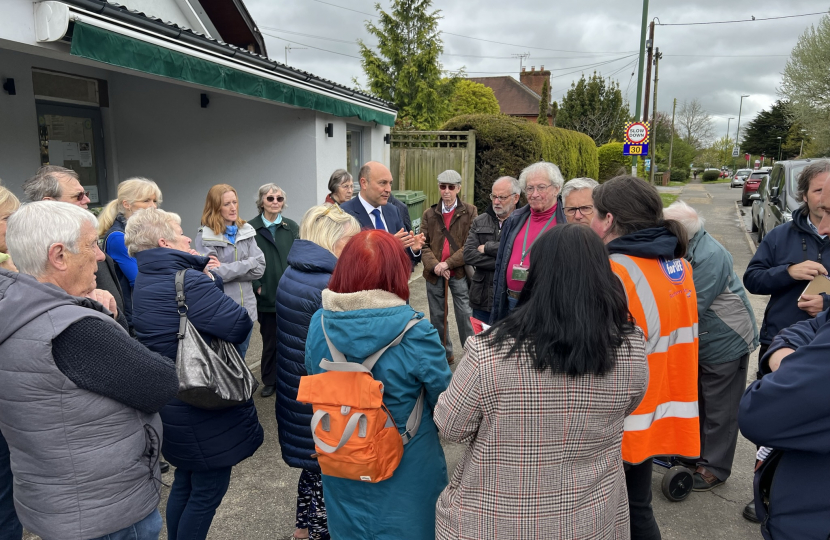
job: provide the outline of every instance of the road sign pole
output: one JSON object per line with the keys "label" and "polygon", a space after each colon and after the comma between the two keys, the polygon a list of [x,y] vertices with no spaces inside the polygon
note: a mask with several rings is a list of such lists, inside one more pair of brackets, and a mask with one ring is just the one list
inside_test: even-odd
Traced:
{"label": "road sign pole", "polygon": [[[635,106],[635,113],[634,117],[639,120],[641,117],[641,112],[643,85],[643,74],[645,49],[646,33],[648,25],[648,8],[649,0],[643,0],[643,4],[641,28],[641,34],[639,48],[639,57],[637,91]],[[636,177],[637,171],[637,156],[632,157],[632,175]]]}

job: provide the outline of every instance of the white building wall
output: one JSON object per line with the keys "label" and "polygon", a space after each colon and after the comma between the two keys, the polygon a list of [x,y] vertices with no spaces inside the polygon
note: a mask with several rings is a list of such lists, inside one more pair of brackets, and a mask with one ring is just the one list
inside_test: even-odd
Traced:
{"label": "white building wall", "polygon": [[288,192],[286,216],[298,221],[308,206],[319,204],[316,183],[316,154],[315,113],[226,95],[208,93],[211,103],[204,109],[200,107],[200,89],[184,87],[128,75],[112,74],[110,85],[112,120],[116,128],[119,176],[121,180],[135,175],[153,178],[163,191],[163,208],[181,214],[185,234],[193,236],[198,229],[207,191],[214,184],[227,183],[235,187],[239,195],[241,217],[248,220],[256,215],[255,201],[259,185],[270,182],[278,184]]}

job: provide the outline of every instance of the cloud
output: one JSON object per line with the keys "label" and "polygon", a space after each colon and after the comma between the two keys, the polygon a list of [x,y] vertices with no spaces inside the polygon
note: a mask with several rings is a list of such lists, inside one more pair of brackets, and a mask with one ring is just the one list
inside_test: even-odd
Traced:
{"label": "cloud", "polygon": [[[632,100],[636,92],[636,57],[621,58],[639,50],[641,3],[612,0],[581,0],[575,3],[545,0],[479,0],[470,3],[457,0],[435,0],[433,7],[440,10],[445,53],[441,60],[446,69],[464,68],[470,75],[499,74],[518,76],[520,60],[511,55],[530,52],[523,64],[553,70],[553,99],[559,99],[584,68],[586,76],[595,71],[616,78]],[[690,26],[656,26],[655,44],[664,55],[659,68],[658,109],[670,113],[673,100],[698,99],[715,120],[715,134],[725,134],[729,117],[737,118],[741,94],[751,95],[743,101],[741,125],[774,102],[788,55],[805,29],[819,21],[817,16],[745,23]],[[301,48],[300,43],[350,56],[343,56],[310,48],[291,50],[288,64],[351,87],[353,77],[365,84],[360,62],[356,39],[374,43],[364,28],[368,16],[313,0],[278,2],[271,0],[246,0],[246,5],[263,32],[280,37],[264,36],[271,58],[284,62],[286,44]],[[785,3],[769,0],[698,0],[692,4],[675,0],[651,2],[649,20],[657,17],[662,24],[774,17],[820,11],[815,0],[791,0]],[[325,0],[360,12],[375,13],[373,0]],[[458,35],[512,44],[504,45],[466,38]],[[612,61],[603,66],[579,68],[603,61]],[[733,120],[729,129],[733,137],[738,123]],[[287,34],[285,30],[324,38]],[[389,9],[389,0],[382,0],[381,7]]]}

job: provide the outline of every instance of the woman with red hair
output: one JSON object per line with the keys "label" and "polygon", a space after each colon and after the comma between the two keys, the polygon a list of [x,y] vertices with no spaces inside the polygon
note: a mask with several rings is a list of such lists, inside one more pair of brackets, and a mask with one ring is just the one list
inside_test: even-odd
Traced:
{"label": "woman with red hair", "polygon": [[410,265],[409,259],[394,236],[382,230],[368,230],[357,234],[343,249],[328,286],[322,293],[322,308],[311,319],[306,345],[305,366],[310,375],[321,373],[320,360],[332,357],[322,328],[335,347],[351,362],[360,362],[392,342],[413,318],[421,320],[406,332],[400,344],[386,350],[372,369],[373,378],[383,383],[383,400],[402,434],[420,394],[424,390],[423,415],[419,429],[404,447],[403,457],[391,478],[377,483],[369,483],[323,475],[329,531],[337,540],[364,539],[435,539],[435,507],[437,498],[448,482],[446,464],[432,412],[439,396],[452,380],[441,341],[433,326],[408,304]]}

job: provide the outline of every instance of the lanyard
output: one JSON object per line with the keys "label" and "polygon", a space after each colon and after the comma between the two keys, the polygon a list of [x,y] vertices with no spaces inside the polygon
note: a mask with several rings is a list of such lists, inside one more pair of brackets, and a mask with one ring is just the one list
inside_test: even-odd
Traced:
{"label": "lanyard", "polygon": [[555,217],[556,213],[555,210],[544,226],[540,231],[529,247],[527,247],[527,241],[530,223],[532,219],[532,215],[529,215],[525,231],[523,243],[522,253],[520,261],[520,264],[522,264],[527,254],[530,250],[535,242],[545,231],[548,226]]}

